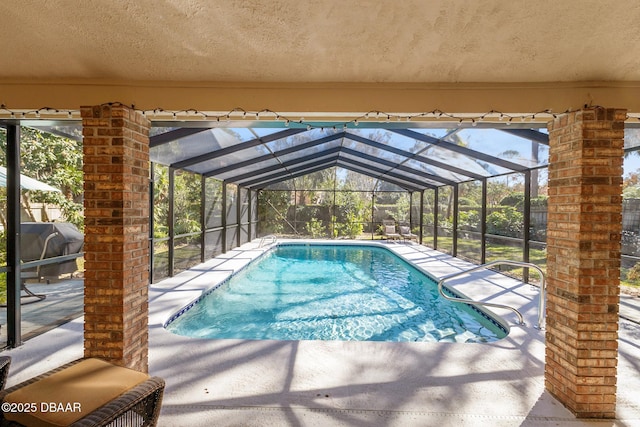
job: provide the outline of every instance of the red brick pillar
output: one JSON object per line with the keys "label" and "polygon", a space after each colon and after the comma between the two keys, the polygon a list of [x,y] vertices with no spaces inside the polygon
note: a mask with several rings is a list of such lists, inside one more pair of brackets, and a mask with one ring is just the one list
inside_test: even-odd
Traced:
{"label": "red brick pillar", "polygon": [[101,105],[81,108],[83,122],[84,148],[85,272],[85,318],[84,337],[85,357],[99,357],[116,364],[147,372],[148,368],[148,277],[149,258],[148,247],[149,225],[149,121],[141,114],[123,105]]}
{"label": "red brick pillar", "polygon": [[558,399],[579,418],[615,418],[620,257],[621,253],[622,174],[625,110],[598,108],[587,109],[560,116],[549,124],[550,143],[548,217],[547,236],[547,275],[548,279],[545,382],[548,391]]}

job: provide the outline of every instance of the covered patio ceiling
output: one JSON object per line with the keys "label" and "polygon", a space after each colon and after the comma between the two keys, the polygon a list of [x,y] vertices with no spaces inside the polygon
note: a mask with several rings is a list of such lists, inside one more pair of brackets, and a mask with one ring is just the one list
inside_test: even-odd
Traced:
{"label": "covered patio ceiling", "polygon": [[62,0],[3,2],[0,6],[0,34],[3,40],[12,40],[0,47],[3,62],[0,78],[53,79],[106,79],[133,82],[401,82],[507,82],[640,81],[640,67],[638,24],[640,5],[632,0],[538,0],[535,5],[499,0],[472,2],[465,0],[407,0],[392,3],[372,0],[315,0],[311,3],[292,0],[256,0],[237,2],[218,0],[120,0],[116,2]]}
{"label": "covered patio ceiling", "polygon": [[[30,0],[0,5],[0,37],[11,42],[0,45],[0,104],[0,122],[23,117],[22,125],[39,127],[64,124],[77,127],[80,106],[119,102],[144,112],[161,112],[152,119],[151,160],[257,189],[334,165],[363,173],[413,191],[544,167],[547,163],[546,122],[556,113],[597,105],[628,108],[630,127],[640,122],[640,35],[636,30],[640,15],[640,4],[633,0],[604,2],[597,0],[542,0],[530,8],[519,2],[448,0],[395,2],[318,0],[310,4],[293,0],[261,0],[238,2],[215,0],[123,0],[118,2],[58,0],[44,2]],[[292,117],[306,117],[305,123],[259,120],[237,120],[225,125],[207,120],[239,110],[268,111]],[[396,116],[422,116],[420,123],[356,122],[366,111],[384,111]],[[506,126],[502,113],[528,120]],[[446,121],[425,112],[445,112]],[[54,128],[56,132],[70,133],[69,129]]]}
{"label": "covered patio ceiling", "polygon": [[[59,110],[70,109],[77,120],[79,106],[118,102],[141,109],[188,110],[225,112],[237,107],[257,111],[267,108],[284,114],[297,113],[327,117],[377,110],[391,112],[423,112],[437,109],[453,113],[481,114],[493,110],[516,114],[548,110],[559,112],[591,105],[621,107],[640,114],[640,33],[636,30],[640,17],[640,3],[634,0],[540,0],[533,6],[522,2],[449,0],[387,2],[371,0],[337,1],[258,0],[235,2],[216,0],[121,0],[117,2],[59,0],[0,3],[0,36],[5,42],[0,47],[0,103],[13,111],[27,111],[46,106]],[[11,113],[0,109],[0,120]]]}

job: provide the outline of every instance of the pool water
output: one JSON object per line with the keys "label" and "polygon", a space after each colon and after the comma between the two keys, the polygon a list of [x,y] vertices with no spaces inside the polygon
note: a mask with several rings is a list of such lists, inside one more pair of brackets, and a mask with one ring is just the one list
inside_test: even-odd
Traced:
{"label": "pool water", "polygon": [[176,334],[199,338],[222,339],[226,338],[292,340],[489,342],[503,338],[507,333],[500,323],[464,304],[451,302],[439,297],[436,282],[385,248],[369,246],[338,245],[330,246],[308,245],[290,245],[278,247],[252,263],[168,324],[167,329]]}

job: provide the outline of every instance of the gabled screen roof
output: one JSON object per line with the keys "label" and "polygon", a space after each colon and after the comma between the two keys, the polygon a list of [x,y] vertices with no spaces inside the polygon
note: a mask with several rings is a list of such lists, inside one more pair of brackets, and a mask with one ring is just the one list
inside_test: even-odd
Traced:
{"label": "gabled screen roof", "polygon": [[[415,123],[367,123],[336,127],[325,123],[289,123],[270,121],[234,121],[225,123],[169,121],[153,123],[150,133],[150,161],[254,189],[272,188],[279,183],[329,168],[336,167],[358,173],[376,180],[410,191],[417,191],[545,167],[548,163],[548,135],[546,129],[528,127],[524,124],[511,126],[486,122],[476,126],[459,126],[449,123],[423,125]],[[66,122],[61,124],[33,122],[27,125],[51,132],[79,138],[81,124]]]}
{"label": "gabled screen roof", "polygon": [[151,161],[190,171],[255,189],[261,189],[326,168],[340,167],[389,183],[409,191],[415,191],[532,169],[546,166],[548,161],[548,135],[541,129],[443,128],[394,127],[390,129],[373,127],[359,128],[355,126],[339,128],[318,126],[274,128],[272,124],[268,127],[189,129],[177,128],[151,136]]}

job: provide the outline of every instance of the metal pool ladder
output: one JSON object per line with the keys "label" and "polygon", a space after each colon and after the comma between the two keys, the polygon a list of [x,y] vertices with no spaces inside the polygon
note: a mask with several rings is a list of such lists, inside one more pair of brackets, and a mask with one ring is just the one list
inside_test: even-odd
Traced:
{"label": "metal pool ladder", "polygon": [[277,237],[274,235],[268,235],[261,238],[258,248],[260,248],[264,245],[265,241],[270,240],[271,244],[273,244],[277,243]]}
{"label": "metal pool ladder", "polygon": [[448,296],[443,291],[444,282],[454,278],[460,276],[479,270],[498,265],[508,265],[526,268],[532,268],[536,270],[540,277],[540,285],[530,284],[539,288],[538,319],[538,323],[535,327],[540,330],[544,329],[545,316],[544,312],[545,308],[546,289],[545,276],[541,269],[536,264],[507,260],[497,260],[484,264],[459,272],[445,276],[438,281],[438,290],[441,296],[450,301],[465,303],[475,305],[482,305],[492,307],[508,309],[514,312],[518,316],[520,326],[525,324],[522,314],[515,308],[500,304],[478,301],[462,298]]}

